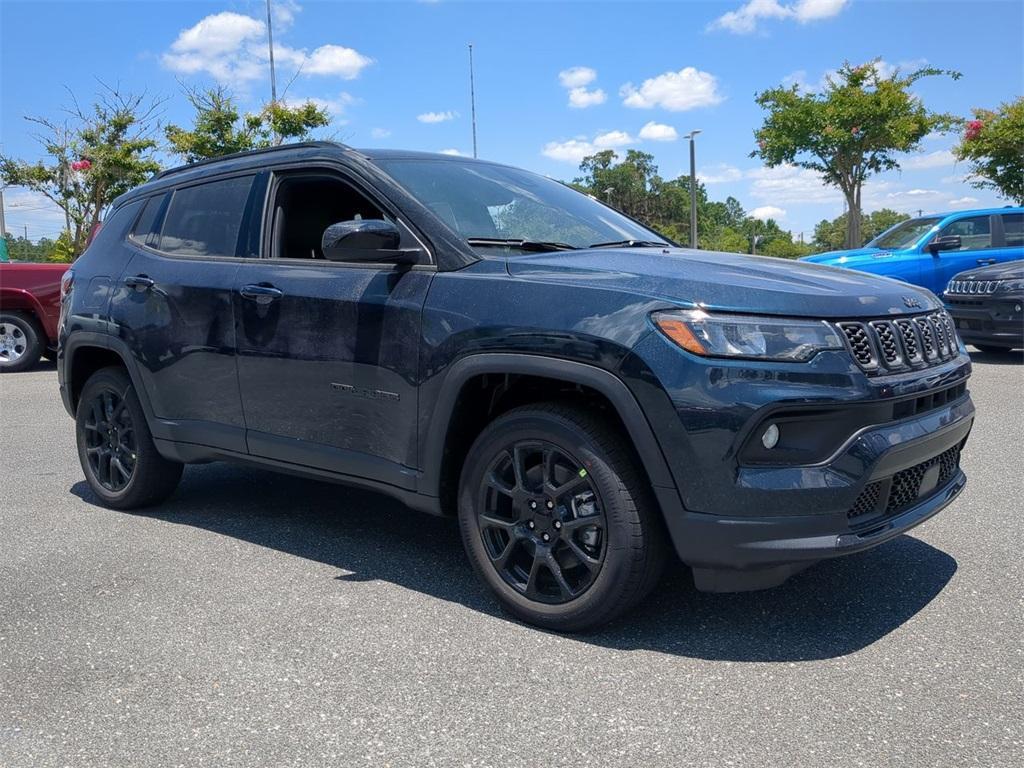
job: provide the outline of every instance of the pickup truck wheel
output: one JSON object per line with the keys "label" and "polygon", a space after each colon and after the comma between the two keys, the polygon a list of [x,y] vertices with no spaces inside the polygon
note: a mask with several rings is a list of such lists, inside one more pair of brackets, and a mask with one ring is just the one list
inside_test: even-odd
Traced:
{"label": "pickup truck wheel", "polygon": [[0,372],[15,372],[27,370],[37,364],[43,351],[43,334],[34,319],[20,312],[0,312]]}
{"label": "pickup truck wheel", "polygon": [[157,452],[140,403],[131,381],[123,369],[112,367],[102,369],[91,376],[85,384],[76,410],[76,438],[80,462],[90,487],[104,505],[116,509],[133,509],[158,504],[171,494],[179,482],[183,465],[165,459]]}
{"label": "pickup truck wheel", "polygon": [[484,429],[471,448],[461,476],[458,514],[463,543],[474,569],[511,613],[529,623],[559,631],[581,631],[606,623],[634,607],[654,586],[663,566],[665,551],[662,524],[635,457],[623,447],[623,437],[602,421],[575,407],[553,403],[527,406],[507,412]]}

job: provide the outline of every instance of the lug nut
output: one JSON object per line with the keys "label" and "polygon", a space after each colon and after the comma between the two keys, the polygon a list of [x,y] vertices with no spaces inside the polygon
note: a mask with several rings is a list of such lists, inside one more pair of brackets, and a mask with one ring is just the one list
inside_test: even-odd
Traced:
{"label": "lug nut", "polygon": [[547,532],[542,535],[542,539],[546,542],[550,540],[550,536]]}
{"label": "lug nut", "polygon": [[531,521],[528,522],[528,526],[531,530],[535,528],[535,522],[531,520]]}
{"label": "lug nut", "polygon": [[529,505],[531,509],[536,509],[537,507],[537,502],[535,501],[530,501]]}
{"label": "lug nut", "polygon": [[562,522],[555,520],[553,526],[556,530],[560,530],[562,526]]}
{"label": "lug nut", "polygon": [[549,510],[554,508],[554,503],[551,499],[546,502],[546,506]]}

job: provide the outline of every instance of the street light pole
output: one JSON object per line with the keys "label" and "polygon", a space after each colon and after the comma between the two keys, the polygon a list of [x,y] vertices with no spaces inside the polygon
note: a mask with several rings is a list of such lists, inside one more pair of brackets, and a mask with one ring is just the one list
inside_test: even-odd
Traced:
{"label": "street light pole", "polygon": [[702,131],[697,129],[692,131],[683,138],[689,139],[690,168],[690,247],[694,249],[698,249],[697,216],[697,198],[695,152],[695,136]]}

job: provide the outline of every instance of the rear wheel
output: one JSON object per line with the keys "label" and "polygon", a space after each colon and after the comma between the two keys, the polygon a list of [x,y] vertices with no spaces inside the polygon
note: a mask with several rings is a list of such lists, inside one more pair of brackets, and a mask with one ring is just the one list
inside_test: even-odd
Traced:
{"label": "rear wheel", "polygon": [[635,459],[623,446],[623,438],[602,421],[577,408],[555,404],[543,404],[511,410],[490,424],[475,441],[463,470],[459,498],[459,519],[463,542],[475,570],[512,614],[530,623],[560,631],[581,631],[608,622],[635,606],[654,586],[663,566],[665,550],[660,518]]}
{"label": "rear wheel", "polygon": [[37,364],[44,348],[44,334],[35,319],[21,312],[0,312],[0,372],[16,372],[26,370]]}
{"label": "rear wheel", "polygon": [[117,509],[133,509],[158,504],[171,494],[179,482],[184,465],[162,458],[154,445],[142,408],[130,379],[123,369],[112,367],[100,370],[91,376],[84,386],[76,411],[76,436],[80,462],[89,485],[105,506]]}

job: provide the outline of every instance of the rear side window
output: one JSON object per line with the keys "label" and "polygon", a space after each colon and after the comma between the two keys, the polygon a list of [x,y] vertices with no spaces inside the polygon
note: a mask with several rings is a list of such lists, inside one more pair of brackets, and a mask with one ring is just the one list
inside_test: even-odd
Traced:
{"label": "rear side window", "polygon": [[150,247],[156,247],[159,236],[159,220],[168,196],[166,193],[149,198],[131,233],[131,237],[138,242]]}
{"label": "rear side window", "polygon": [[1024,247],[1024,214],[1020,213],[1003,214],[1002,219],[1004,231],[1005,245],[1009,247]]}
{"label": "rear side window", "polygon": [[247,200],[254,176],[244,176],[192,186],[174,191],[159,238],[159,250],[173,255],[234,257],[238,252],[238,242]]}

